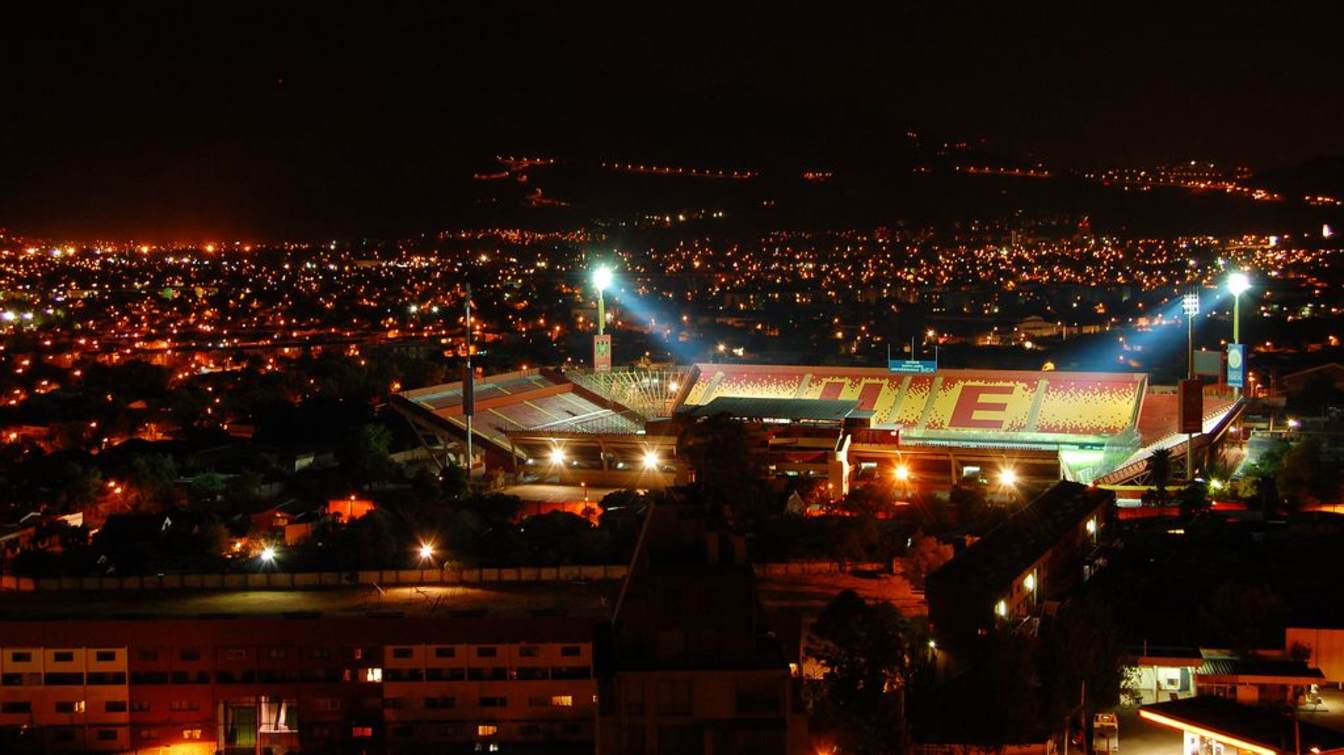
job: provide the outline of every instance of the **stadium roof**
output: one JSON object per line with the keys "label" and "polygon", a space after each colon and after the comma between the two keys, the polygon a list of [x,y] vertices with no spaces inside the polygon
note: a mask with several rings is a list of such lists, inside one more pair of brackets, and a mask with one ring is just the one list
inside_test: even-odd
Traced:
{"label": "stadium roof", "polygon": [[882,368],[850,367],[699,364],[694,383],[686,393],[682,405],[701,406],[722,398],[786,399],[814,401],[854,400],[857,411],[871,412],[873,427],[900,430],[903,443],[953,444],[962,443],[1051,446],[1101,446],[1119,437],[1134,437],[1147,382],[1145,374],[976,370],[939,370],[931,374],[898,374]]}
{"label": "stadium roof", "polygon": [[718,396],[705,405],[685,405],[679,410],[679,414],[701,417],[725,414],[740,418],[793,420],[800,421],[842,421],[857,409],[857,401],[838,399],[814,399],[759,398]]}

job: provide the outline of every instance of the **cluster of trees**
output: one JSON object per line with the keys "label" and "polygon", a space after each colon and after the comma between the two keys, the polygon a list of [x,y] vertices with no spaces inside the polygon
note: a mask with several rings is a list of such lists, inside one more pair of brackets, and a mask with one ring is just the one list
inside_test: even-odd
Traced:
{"label": "cluster of trees", "polygon": [[808,653],[824,667],[823,677],[805,690],[814,729],[832,735],[841,751],[882,754],[906,752],[913,735],[921,741],[950,741],[999,747],[1005,743],[1033,741],[1070,719],[1076,727],[1091,720],[1093,712],[1118,704],[1125,686],[1123,641],[1109,605],[1096,593],[1087,593],[1066,604],[1057,615],[1044,621],[1038,635],[1002,628],[980,639],[968,655],[969,667],[955,672],[941,660],[923,622],[911,619],[886,602],[867,602],[849,590],[832,599],[813,623]]}

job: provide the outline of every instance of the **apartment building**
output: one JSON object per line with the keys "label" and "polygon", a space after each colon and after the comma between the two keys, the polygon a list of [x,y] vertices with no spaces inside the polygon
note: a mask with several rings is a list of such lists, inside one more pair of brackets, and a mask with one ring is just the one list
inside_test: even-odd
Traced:
{"label": "apartment building", "polygon": [[[312,752],[592,752],[596,693],[593,669],[593,638],[596,625],[606,619],[599,603],[580,596],[570,608],[527,608],[529,588],[520,589],[500,594],[496,610],[316,611],[260,613],[244,610],[257,593],[212,596],[215,601],[238,604],[239,612],[178,616],[102,616],[101,602],[67,618],[0,616],[0,753],[85,751],[204,754]],[[343,603],[346,590],[302,594],[305,604]],[[61,610],[74,610],[79,596],[69,594]]]}

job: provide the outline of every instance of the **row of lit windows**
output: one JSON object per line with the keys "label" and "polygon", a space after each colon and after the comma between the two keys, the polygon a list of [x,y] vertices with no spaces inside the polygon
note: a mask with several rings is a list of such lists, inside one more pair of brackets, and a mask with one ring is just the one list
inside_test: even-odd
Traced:
{"label": "row of lit windows", "polygon": [[[76,652],[72,650],[58,650],[52,652],[52,663],[71,663],[76,661]],[[9,663],[31,663],[35,659],[32,651],[10,651],[9,656]],[[117,652],[113,650],[95,650],[94,655],[96,662],[115,662],[117,658]]]}
{"label": "row of lit windows", "polygon": [[[12,700],[0,702],[0,713],[9,714],[32,714],[32,701],[26,701]],[[59,701],[54,703],[54,711],[58,713],[84,713],[86,709],[86,702],[82,701]],[[128,711],[128,703],[124,700],[109,700],[104,702],[104,712],[113,713],[123,713]]]}
{"label": "row of lit windows", "polygon": [[[414,657],[414,647],[392,647],[391,654],[394,659],[410,659]],[[474,654],[478,658],[493,658],[498,656],[498,648],[494,646],[477,646]],[[582,653],[582,647],[578,645],[565,645],[560,647],[560,656],[565,657],[580,657]],[[456,647],[435,647],[433,655],[437,658],[456,658]],[[523,657],[539,657],[541,648],[537,646],[523,646],[518,649],[518,656]]]}
{"label": "row of lit windows", "polygon": [[[553,695],[528,697],[528,707],[574,707],[574,695]],[[455,697],[438,696],[423,698],[423,706],[427,709],[452,709],[456,707],[457,701]],[[507,696],[479,696],[477,705],[482,708],[505,708],[509,706]],[[408,698],[400,697],[389,697],[384,699],[383,704],[384,709],[397,710],[407,708]]]}
{"label": "row of lit windows", "polygon": [[[393,668],[372,667],[357,669],[253,670],[227,671],[134,671],[129,674],[129,683],[137,685],[178,684],[209,684],[213,681],[220,684],[302,682],[328,683],[358,681],[366,683],[440,681],[567,680],[591,678],[591,669],[586,665],[571,666],[467,667]],[[25,672],[7,672],[0,675],[0,686],[80,686],[127,685],[127,672]]]}

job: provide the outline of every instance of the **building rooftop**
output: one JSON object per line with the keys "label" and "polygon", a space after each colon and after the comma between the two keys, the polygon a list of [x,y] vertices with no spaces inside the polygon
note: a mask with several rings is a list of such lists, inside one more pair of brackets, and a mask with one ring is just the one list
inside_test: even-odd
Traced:
{"label": "building rooftop", "polygon": [[1012,581],[1066,534],[1100,506],[1114,501],[1114,493],[1072,482],[1062,481],[1052,486],[999,526],[928,576],[929,583],[976,585],[989,592],[997,592]]}
{"label": "building rooftop", "polygon": [[370,585],[308,590],[128,590],[7,592],[0,595],[0,623],[60,620],[127,620],[196,618],[217,619],[299,616],[331,618],[400,615],[410,617],[495,617],[564,616],[604,618],[621,583],[611,580],[586,582],[519,582],[485,587],[456,585],[452,586],[380,587]]}
{"label": "building rooftop", "polygon": [[1167,725],[1197,727],[1204,730],[1278,753],[1310,752],[1323,753],[1344,749],[1344,733],[1308,723],[1297,724],[1300,736],[1300,749],[1296,748],[1293,717],[1272,709],[1244,706],[1222,698],[1207,696],[1199,696],[1190,698],[1147,705],[1140,708],[1140,715],[1146,719]]}

